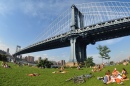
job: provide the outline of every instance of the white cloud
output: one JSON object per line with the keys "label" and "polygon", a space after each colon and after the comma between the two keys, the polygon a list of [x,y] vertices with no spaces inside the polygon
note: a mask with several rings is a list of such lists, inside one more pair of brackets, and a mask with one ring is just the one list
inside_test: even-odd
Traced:
{"label": "white cloud", "polygon": [[[8,0],[8,2],[2,1],[0,1],[0,15],[5,16],[9,15],[7,14],[12,14],[13,13],[17,10],[18,10],[23,13],[27,15],[33,17],[31,16],[36,17],[44,18],[47,17],[43,14],[48,13],[48,8],[47,10],[48,4],[44,3],[46,2],[40,1],[34,1],[30,0],[20,1],[15,2],[11,0]],[[51,14],[50,10],[49,13]]]}
{"label": "white cloud", "polygon": [[5,13],[6,15],[9,10],[5,4],[1,3],[0,4],[0,15],[3,15],[4,17]]}
{"label": "white cloud", "polygon": [[17,9],[18,3],[17,5],[11,0],[6,1],[2,0],[4,1],[1,0],[0,3],[0,15],[5,16],[9,14],[13,14],[13,10],[16,9]]}
{"label": "white cloud", "polygon": [[[48,1],[45,2],[41,1],[30,1],[32,0],[28,1],[21,2],[19,7],[24,14],[35,17],[39,17],[43,19],[47,19],[45,18],[49,19],[48,18],[50,19],[49,15],[52,15],[53,12],[53,16],[54,15],[58,13],[57,12],[58,10],[53,10],[57,7],[56,3],[48,4]],[[61,9],[60,7],[59,9]],[[54,12],[52,11],[56,11]]]}
{"label": "white cloud", "polygon": [[[36,1],[32,0],[28,0],[18,1],[16,2],[12,0],[8,0],[8,2],[2,1],[0,1],[0,14],[3,15],[7,14],[12,13],[16,10],[18,10],[22,12],[27,15],[37,17],[35,16],[39,17],[44,18],[48,17],[50,20],[51,18],[47,15],[52,15],[53,17],[53,15],[57,16],[61,14],[58,13],[63,12],[64,12],[65,9],[70,8],[71,10],[71,5],[75,3],[79,3],[79,2],[81,3],[85,1],[86,0],[78,1],[79,0],[71,1],[67,1],[61,0],[63,1],[59,0],[47,0],[49,1],[45,0],[47,1],[40,0]],[[57,8],[58,6],[58,10]]]}
{"label": "white cloud", "polygon": [[29,2],[22,2],[20,6],[21,10],[26,14],[31,15],[29,16],[33,15],[31,16],[37,16],[38,14],[37,10],[38,11],[37,6],[35,6],[35,3]]}

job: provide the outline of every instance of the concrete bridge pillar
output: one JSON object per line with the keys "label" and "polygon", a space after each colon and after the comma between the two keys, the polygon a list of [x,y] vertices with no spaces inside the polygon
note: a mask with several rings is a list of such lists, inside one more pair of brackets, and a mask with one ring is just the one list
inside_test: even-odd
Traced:
{"label": "concrete bridge pillar", "polygon": [[71,59],[72,57],[74,63],[74,59],[76,59],[78,63],[83,62],[84,62],[84,61],[86,58],[86,44],[83,42],[82,42],[75,37],[74,37],[70,39],[71,53]]}

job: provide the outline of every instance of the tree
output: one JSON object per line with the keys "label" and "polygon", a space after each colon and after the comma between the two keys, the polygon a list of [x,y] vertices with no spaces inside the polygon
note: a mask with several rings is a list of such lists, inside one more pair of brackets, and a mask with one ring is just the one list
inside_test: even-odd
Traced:
{"label": "tree", "polygon": [[114,61],[110,61],[110,65],[114,65]]}
{"label": "tree", "polygon": [[102,58],[102,62],[103,64],[103,59],[108,59],[109,62],[110,57],[108,53],[111,52],[109,48],[106,46],[102,46],[100,45],[96,48],[99,50],[100,58]]}
{"label": "tree", "polygon": [[0,54],[0,61],[7,61],[7,55],[3,54]]}
{"label": "tree", "polygon": [[93,59],[91,55],[90,57],[88,57],[85,61],[86,68],[87,67],[94,66],[95,64],[93,61]]}
{"label": "tree", "polygon": [[51,66],[52,65],[54,64],[46,59],[44,60],[40,60],[40,62],[36,65],[39,67],[46,68],[50,68]]}

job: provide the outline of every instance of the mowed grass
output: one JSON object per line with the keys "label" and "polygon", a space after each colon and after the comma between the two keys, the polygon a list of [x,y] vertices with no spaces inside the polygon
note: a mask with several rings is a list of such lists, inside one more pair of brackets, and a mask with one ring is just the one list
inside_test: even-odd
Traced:
{"label": "mowed grass", "polygon": [[[35,67],[31,67],[25,66],[20,67],[17,65],[13,63],[7,63],[12,67],[10,68],[2,68],[4,67],[0,66],[0,86],[80,86],[78,85],[83,86],[105,86],[102,81],[98,80],[97,79],[98,76],[104,76],[104,75],[107,70],[114,71],[112,70],[116,67],[119,72],[121,72],[123,67],[124,68],[129,72],[128,77],[130,77],[130,64],[126,66],[121,65],[113,66],[107,66],[100,72],[94,72],[95,77],[94,77],[90,79],[86,80],[86,82],[81,84],[76,84],[71,81],[67,82],[64,81],[69,78],[74,76],[74,74],[77,75],[89,74],[91,72],[91,68],[83,68],[80,70],[75,69],[77,68],[72,68],[72,69],[70,68],[64,69],[69,72],[66,73],[64,74],[57,73],[59,74],[54,74],[51,72],[56,71],[60,70],[58,69],[40,69]],[[32,77],[26,75],[31,73],[38,73],[41,75],[39,76],[34,76]],[[124,81],[124,85],[122,86],[130,86],[130,80],[126,81]],[[109,84],[108,86],[117,86],[121,84],[111,83],[113,84]],[[1,65],[1,61],[0,63]]]}

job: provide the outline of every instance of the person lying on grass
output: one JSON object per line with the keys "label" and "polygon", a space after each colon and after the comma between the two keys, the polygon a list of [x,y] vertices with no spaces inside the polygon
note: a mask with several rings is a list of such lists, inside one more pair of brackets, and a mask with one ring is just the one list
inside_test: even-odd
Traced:
{"label": "person lying on grass", "polygon": [[41,74],[33,73],[32,74],[28,74],[28,76],[39,76]]}

